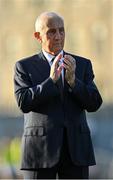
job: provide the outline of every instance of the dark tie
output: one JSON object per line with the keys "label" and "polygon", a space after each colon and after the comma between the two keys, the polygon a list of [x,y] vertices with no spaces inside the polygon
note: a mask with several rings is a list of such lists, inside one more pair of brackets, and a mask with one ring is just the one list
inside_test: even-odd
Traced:
{"label": "dark tie", "polygon": [[60,92],[61,100],[63,100],[63,86],[62,79],[62,75],[59,76],[61,77],[57,80],[56,84],[59,89]]}

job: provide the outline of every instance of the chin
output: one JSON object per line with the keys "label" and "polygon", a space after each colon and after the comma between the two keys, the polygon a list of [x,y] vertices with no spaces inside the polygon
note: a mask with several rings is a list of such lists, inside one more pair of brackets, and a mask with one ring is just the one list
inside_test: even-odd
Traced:
{"label": "chin", "polygon": [[53,52],[55,56],[56,55],[59,54],[60,51],[64,49],[63,48],[59,48],[61,49],[58,49]]}

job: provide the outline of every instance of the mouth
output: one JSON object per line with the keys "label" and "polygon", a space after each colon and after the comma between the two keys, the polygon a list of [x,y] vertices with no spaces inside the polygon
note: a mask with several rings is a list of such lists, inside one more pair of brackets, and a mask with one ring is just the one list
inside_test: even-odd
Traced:
{"label": "mouth", "polygon": [[61,43],[55,43],[55,46],[61,46]]}

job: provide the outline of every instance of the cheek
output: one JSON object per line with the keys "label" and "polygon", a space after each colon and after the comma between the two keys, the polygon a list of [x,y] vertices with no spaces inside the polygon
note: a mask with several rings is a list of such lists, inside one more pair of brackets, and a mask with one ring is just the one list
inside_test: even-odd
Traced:
{"label": "cheek", "polygon": [[47,38],[45,42],[44,40],[42,46],[47,50],[53,50],[53,45],[52,41],[51,41],[48,39]]}
{"label": "cheek", "polygon": [[48,47],[52,48],[53,46],[53,41],[49,39],[48,39],[47,43]]}
{"label": "cheek", "polygon": [[62,39],[63,43],[65,40],[65,35]]}
{"label": "cheek", "polygon": [[42,45],[47,46],[48,46],[49,42],[49,39],[45,38],[43,38],[42,43]]}

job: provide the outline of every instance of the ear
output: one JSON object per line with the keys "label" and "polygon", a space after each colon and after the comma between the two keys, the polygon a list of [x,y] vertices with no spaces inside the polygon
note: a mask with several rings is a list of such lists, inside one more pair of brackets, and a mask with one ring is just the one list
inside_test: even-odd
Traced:
{"label": "ear", "polygon": [[42,38],[41,37],[40,32],[34,32],[34,36],[39,42],[40,44],[42,42]]}

